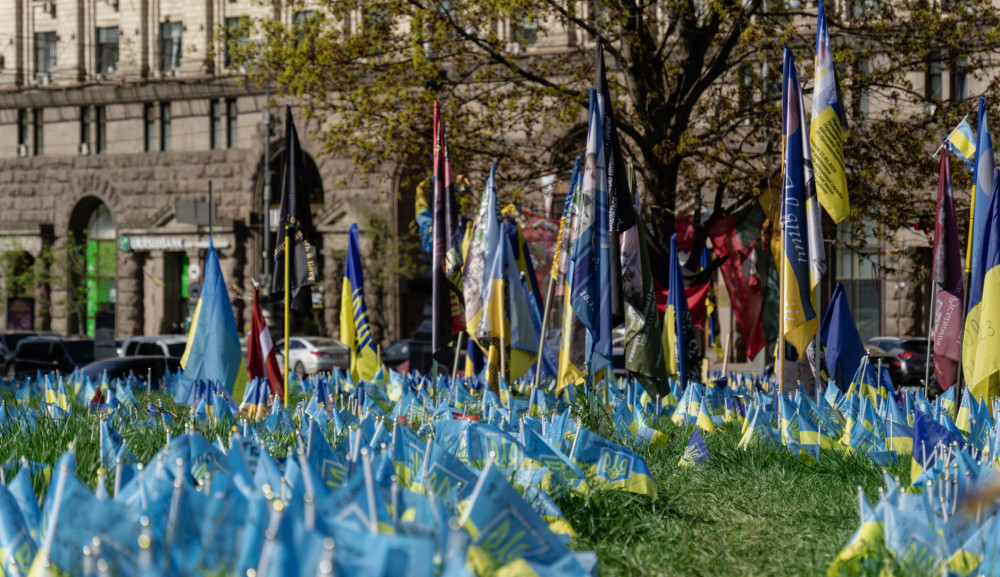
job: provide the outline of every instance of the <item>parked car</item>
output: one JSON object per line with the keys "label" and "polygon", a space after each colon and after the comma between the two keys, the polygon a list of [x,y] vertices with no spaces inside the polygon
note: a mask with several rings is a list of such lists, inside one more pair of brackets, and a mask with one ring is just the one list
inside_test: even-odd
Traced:
{"label": "parked car", "polygon": [[150,336],[135,336],[124,340],[119,350],[119,357],[149,356],[174,357],[178,359],[183,356],[187,340],[186,335],[168,334]]}
{"label": "parked car", "polygon": [[[320,372],[329,371],[336,367],[343,369],[349,368],[350,358],[350,352],[347,346],[335,339],[326,337],[291,337],[289,344],[289,355],[291,368],[301,378]],[[284,370],[286,366],[284,362],[284,338],[275,342],[275,348],[279,364]]]}
{"label": "parked car", "polygon": [[180,359],[176,357],[165,357],[161,355],[154,356],[134,356],[106,359],[87,364],[82,369],[93,382],[98,383],[107,370],[109,380],[119,378],[127,378],[131,373],[144,382],[151,373],[154,389],[158,389],[163,382],[165,371],[168,367],[171,372],[176,372],[180,366]]}
{"label": "parked car", "polygon": [[44,372],[57,371],[63,374],[70,374],[75,368],[84,366],[94,361],[94,339],[90,338],[42,336],[25,337],[19,341],[12,359],[5,364],[5,372],[9,378],[20,378],[27,374],[33,375],[38,371]]}
{"label": "parked car", "polygon": [[395,369],[404,363],[409,361],[410,357],[410,343],[409,339],[404,339],[392,343],[382,351],[381,361],[389,368]]}
{"label": "parked car", "polygon": [[[881,349],[899,361],[899,381],[893,376],[894,384],[898,386],[921,386],[927,373],[928,365],[933,363],[933,357],[928,355],[926,337],[896,337],[881,336],[870,339],[869,344]],[[934,374],[931,365],[930,374]]]}
{"label": "parked car", "polygon": [[0,359],[4,364],[12,358],[18,342],[22,339],[31,336],[36,336],[38,333],[31,331],[9,331],[0,334]]}

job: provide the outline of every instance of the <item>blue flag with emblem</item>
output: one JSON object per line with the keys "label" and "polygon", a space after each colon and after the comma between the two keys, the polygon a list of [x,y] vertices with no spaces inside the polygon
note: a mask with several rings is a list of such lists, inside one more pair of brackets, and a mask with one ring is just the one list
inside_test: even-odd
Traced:
{"label": "blue flag with emblem", "polygon": [[345,262],[341,301],[340,320],[340,338],[350,351],[350,370],[352,377],[356,382],[362,380],[372,381],[379,369],[376,349],[372,338],[367,309],[364,298],[363,280],[357,223],[353,223],[349,231],[347,252]]}
{"label": "blue flag with emblem", "polygon": [[710,455],[702,437],[700,428],[695,428],[693,433],[678,464],[680,466],[695,466],[700,464],[704,461],[710,460]]}

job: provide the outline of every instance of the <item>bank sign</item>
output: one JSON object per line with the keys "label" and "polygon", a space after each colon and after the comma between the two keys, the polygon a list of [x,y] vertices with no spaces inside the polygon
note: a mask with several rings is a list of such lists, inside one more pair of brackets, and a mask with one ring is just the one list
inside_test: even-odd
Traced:
{"label": "bank sign", "polygon": [[[191,249],[204,249],[209,247],[209,240],[187,238],[180,236],[136,236],[120,235],[119,240],[119,247],[122,252],[180,251]],[[223,239],[215,239],[214,244],[217,249],[224,249],[230,247],[230,241]]]}

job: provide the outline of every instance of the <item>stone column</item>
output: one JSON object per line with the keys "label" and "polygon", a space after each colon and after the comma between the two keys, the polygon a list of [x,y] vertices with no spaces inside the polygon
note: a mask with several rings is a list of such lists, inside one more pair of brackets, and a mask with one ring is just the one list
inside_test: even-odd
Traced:
{"label": "stone column", "polygon": [[148,255],[144,253],[128,252],[119,251],[117,253],[117,261],[116,336],[121,337],[140,335],[144,329],[145,312],[144,307],[144,281],[143,266]]}

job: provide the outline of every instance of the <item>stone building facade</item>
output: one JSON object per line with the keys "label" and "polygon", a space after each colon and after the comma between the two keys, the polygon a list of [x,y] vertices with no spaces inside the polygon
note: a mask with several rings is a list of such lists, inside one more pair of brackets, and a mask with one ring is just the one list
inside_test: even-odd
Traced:
{"label": "stone building facade", "polygon": [[[211,229],[240,327],[249,327],[249,300],[253,281],[266,281],[270,264],[263,252],[271,248],[284,156],[283,106],[271,107],[265,89],[245,81],[245,75],[226,67],[225,55],[210,50],[214,32],[230,19],[262,9],[249,0],[218,2],[85,0],[3,0],[0,37],[11,39],[0,46],[0,253],[22,255],[18,267],[47,266],[52,283],[14,290],[12,266],[0,267],[3,301],[0,328],[27,327],[64,334],[93,333],[97,324],[113,322],[117,337],[159,333],[184,324],[196,296],[209,235],[209,189],[216,214]],[[318,154],[306,135],[317,128],[296,116],[308,171],[318,186],[311,202],[321,265],[320,281],[314,288],[314,326],[302,329],[336,335],[339,315],[341,256],[350,224],[358,221],[365,251],[370,243],[365,232],[375,218],[391,233],[390,247],[409,222],[397,222],[397,170],[353,179],[350,159]],[[409,334],[419,321],[420,307],[405,320],[408,286],[389,274],[382,282],[383,302],[378,302],[386,342]],[[8,314],[8,297],[33,298],[32,314]],[[85,275],[59,274],[72,254],[86,261]]]}
{"label": "stone building facade", "polygon": [[[243,15],[257,17],[270,8],[249,0],[197,2],[190,0],[81,0],[0,0],[0,77],[0,254],[26,254],[25,262],[46,264],[46,246],[61,251],[82,244],[88,268],[85,278],[63,278],[26,290],[34,300],[33,319],[9,312],[11,266],[0,267],[1,329],[29,322],[34,328],[64,333],[92,333],[96,325],[112,318],[117,337],[157,333],[183,323],[195,295],[210,227],[194,223],[191,212],[205,209],[210,190],[218,214],[212,230],[240,327],[249,326],[247,299],[254,280],[267,282],[270,215],[278,205],[283,150],[280,106],[269,109],[266,89],[244,81],[246,75],[228,66],[224,50],[212,50],[215,32]],[[391,167],[364,179],[354,177],[349,158],[320,154],[306,135],[319,128],[296,120],[308,166],[322,191],[311,199],[321,262],[321,283],[314,288],[316,331],[337,335],[342,257],[350,224],[359,221],[363,250],[371,252],[373,239],[367,232],[374,218],[390,236],[375,251],[398,251],[413,219],[413,192],[402,184],[407,173],[426,172],[429,162],[417,168]],[[905,280],[930,249],[888,252],[876,244],[859,254],[836,248],[831,251],[828,295],[835,281],[850,284],[858,318],[877,319],[862,330],[866,337],[882,334],[921,334],[926,328],[928,285]],[[366,291],[370,307],[383,327],[382,343],[410,336],[422,319],[429,282],[404,280],[391,273],[382,275],[379,300]],[[723,332],[732,327],[727,295],[721,294],[718,309]],[[546,48],[581,41],[555,35],[545,38]],[[926,240],[913,236],[910,246],[926,246]],[[295,13],[271,14],[291,23]],[[955,82],[938,82],[954,90]]]}

